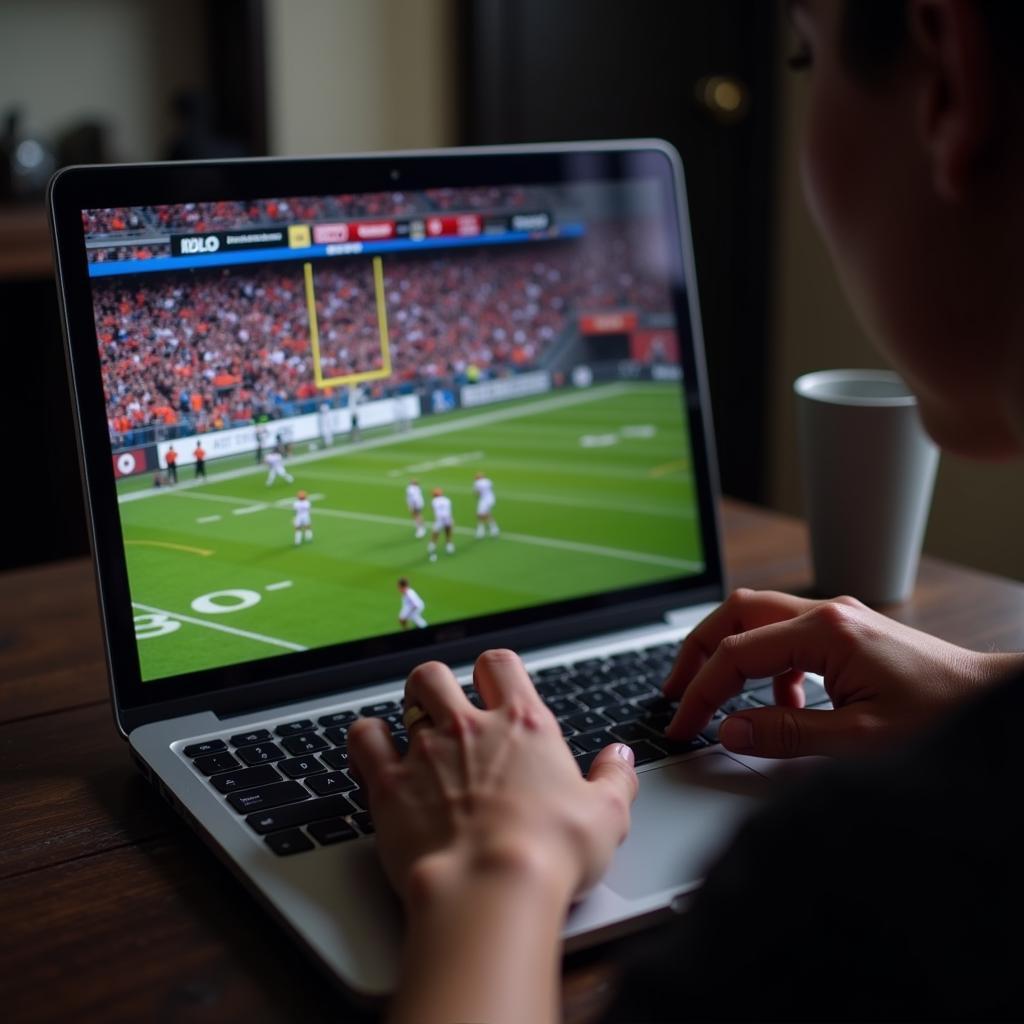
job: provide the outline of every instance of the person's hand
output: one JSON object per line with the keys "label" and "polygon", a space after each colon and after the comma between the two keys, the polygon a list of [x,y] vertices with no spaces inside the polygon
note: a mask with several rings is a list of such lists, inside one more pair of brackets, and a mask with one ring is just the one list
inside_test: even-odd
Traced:
{"label": "person's hand", "polygon": [[596,756],[587,778],[583,778],[554,717],[541,700],[519,658],[512,651],[496,650],[483,653],[476,663],[473,680],[488,710],[472,706],[449,667],[433,661],[416,667],[407,679],[405,705],[421,707],[428,717],[411,727],[409,750],[400,759],[385,723],[373,718],[358,721],[350,730],[348,743],[353,764],[368,793],[380,855],[391,882],[408,905],[422,890],[450,879],[510,870],[542,873],[546,884],[568,901],[597,883],[629,828],[629,807],[638,787],[631,749],[615,743]]}
{"label": "person's hand", "polygon": [[[707,725],[718,706],[741,691],[747,679],[772,677],[776,706],[731,714],[721,725],[719,739],[728,750],[769,757],[848,754],[875,749],[906,737],[989,682],[1024,664],[1020,655],[983,654],[963,649],[891,620],[848,596],[820,602],[776,592],[739,589],[687,636],[663,689],[665,697],[682,701],[666,732],[671,738],[690,738]],[[822,674],[834,711],[805,709],[801,684],[805,670]]]}

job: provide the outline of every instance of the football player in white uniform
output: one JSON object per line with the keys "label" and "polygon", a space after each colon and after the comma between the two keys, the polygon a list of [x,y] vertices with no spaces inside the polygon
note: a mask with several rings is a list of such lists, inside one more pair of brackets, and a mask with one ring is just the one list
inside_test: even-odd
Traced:
{"label": "football player in white uniform", "polygon": [[436,561],[437,557],[436,551],[438,538],[443,530],[446,540],[446,545],[445,549],[448,554],[453,554],[455,550],[452,540],[453,526],[452,506],[449,498],[444,495],[441,488],[435,488],[433,492],[432,507],[434,518],[431,537],[428,547],[429,561]]}
{"label": "football player in white uniform", "polygon": [[406,503],[416,527],[415,536],[418,540],[426,535],[426,529],[422,514],[425,504],[422,491],[416,479],[412,479],[406,488]]}
{"label": "football player in white uniform", "polygon": [[294,479],[287,471],[284,467],[284,461],[283,456],[280,450],[276,448],[267,453],[265,460],[269,468],[269,472],[266,482],[267,487],[271,485],[277,476],[282,476],[288,483],[293,483]]}
{"label": "football player in white uniform", "polygon": [[500,532],[492,511],[496,502],[492,481],[481,472],[476,472],[473,488],[477,495],[477,522],[476,537],[481,538],[485,536],[485,528],[489,529],[490,536],[497,536]]}
{"label": "football player in white uniform", "polygon": [[303,538],[308,542],[312,541],[313,535],[311,521],[311,503],[305,490],[299,490],[296,499],[293,503],[294,517],[293,521],[294,531],[294,545],[301,545]]}
{"label": "football player in white uniform", "polygon": [[428,625],[422,615],[425,608],[425,603],[415,590],[410,587],[408,579],[403,577],[398,580],[398,586],[401,596],[401,606],[398,620],[402,629],[408,629],[410,621],[419,628],[424,628]]}

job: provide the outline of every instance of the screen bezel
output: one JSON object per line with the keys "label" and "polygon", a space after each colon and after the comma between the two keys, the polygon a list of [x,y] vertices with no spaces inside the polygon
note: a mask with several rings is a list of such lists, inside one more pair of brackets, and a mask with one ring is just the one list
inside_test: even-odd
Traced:
{"label": "screen bezel", "polygon": [[[633,141],[520,147],[489,147],[337,157],[75,167],[60,171],[50,183],[49,200],[68,369],[111,687],[119,724],[124,731],[144,722],[199,710],[227,713],[328,692],[340,692],[392,677],[428,656],[456,662],[469,659],[487,646],[512,641],[520,649],[579,638],[591,633],[655,620],[667,610],[723,596],[723,580],[717,512],[717,483],[696,278],[682,168],[676,151],[658,139]],[[575,181],[626,181],[640,178],[655,180],[664,207],[679,225],[679,244],[672,246],[673,296],[677,317],[690,319],[690,340],[680,331],[684,400],[693,454],[705,570],[698,574],[397,634],[392,634],[143,682],[136,651],[127,567],[119,518],[81,218],[82,209],[188,202],[488,185],[546,185]]]}

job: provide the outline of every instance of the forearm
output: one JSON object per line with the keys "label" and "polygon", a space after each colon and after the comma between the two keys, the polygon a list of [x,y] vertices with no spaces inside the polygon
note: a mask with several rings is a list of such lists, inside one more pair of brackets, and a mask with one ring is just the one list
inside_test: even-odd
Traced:
{"label": "forearm", "polygon": [[448,1024],[453,1021],[480,1021],[489,1024],[553,1023],[559,1015],[560,934],[568,899],[561,884],[530,871],[501,871],[459,880],[451,886],[425,888],[411,900],[400,987],[389,1017],[391,1024]]}

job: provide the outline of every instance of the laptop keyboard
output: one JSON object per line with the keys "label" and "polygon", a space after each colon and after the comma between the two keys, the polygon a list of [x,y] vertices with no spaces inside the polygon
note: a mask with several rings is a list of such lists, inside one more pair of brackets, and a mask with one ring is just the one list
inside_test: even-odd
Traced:
{"label": "laptop keyboard", "polygon": [[[348,769],[347,730],[358,717],[378,717],[389,725],[396,748],[403,754],[410,742],[403,725],[401,706],[389,699],[351,710],[287,722],[270,729],[261,729],[186,745],[181,751],[197,771],[276,855],[285,856],[374,834],[367,797]],[[612,742],[626,742],[633,750],[638,767],[718,743],[719,724],[732,712],[774,704],[770,680],[749,680],[744,691],[724,704],[701,734],[689,741],[670,741],[663,733],[677,705],[661,696],[660,688],[674,661],[677,644],[658,645],[541,669],[531,673],[539,694],[554,714],[582,772],[586,773],[598,752]],[[829,704],[823,685],[808,679],[804,684],[809,708]],[[471,684],[462,687],[471,703],[482,708],[482,701]]]}

